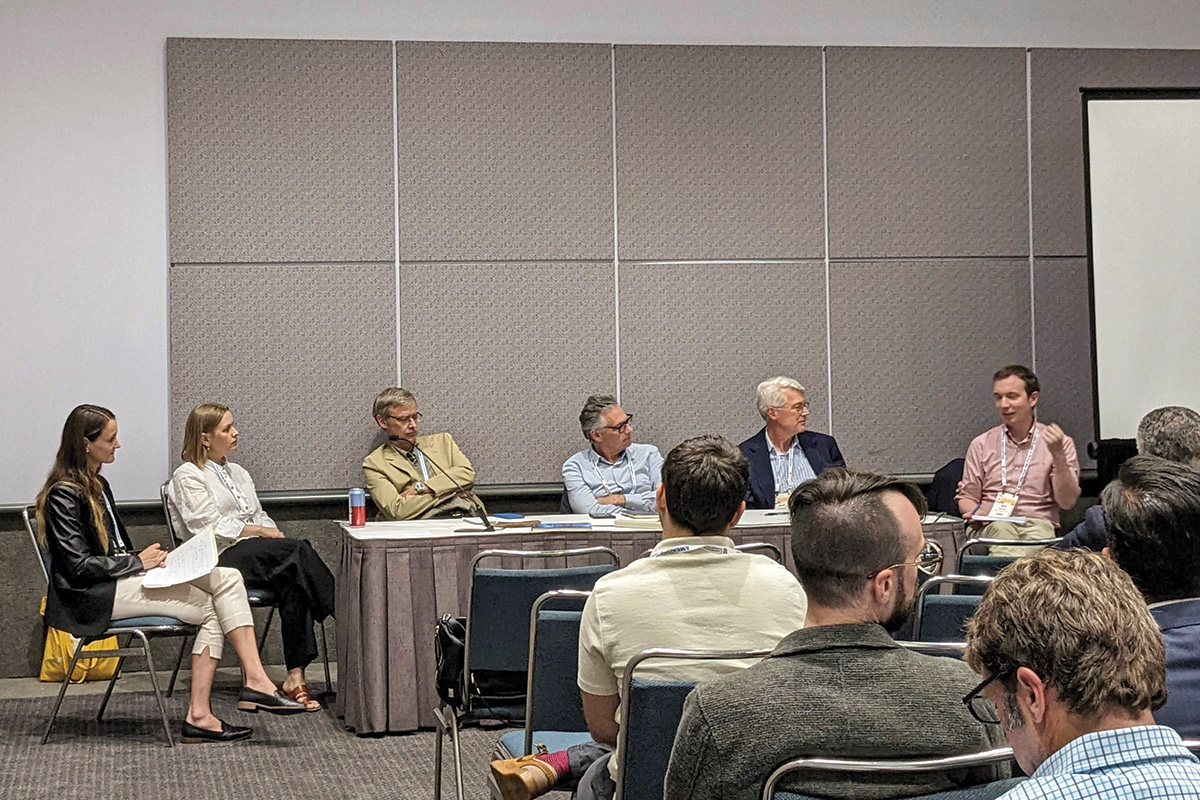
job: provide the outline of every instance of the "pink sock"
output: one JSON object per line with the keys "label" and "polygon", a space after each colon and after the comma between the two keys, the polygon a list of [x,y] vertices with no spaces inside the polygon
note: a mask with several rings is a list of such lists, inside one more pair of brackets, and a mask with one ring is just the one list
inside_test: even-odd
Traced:
{"label": "pink sock", "polygon": [[537,755],[536,758],[551,766],[557,774],[560,780],[565,775],[569,774],[570,770],[568,752],[564,750]]}

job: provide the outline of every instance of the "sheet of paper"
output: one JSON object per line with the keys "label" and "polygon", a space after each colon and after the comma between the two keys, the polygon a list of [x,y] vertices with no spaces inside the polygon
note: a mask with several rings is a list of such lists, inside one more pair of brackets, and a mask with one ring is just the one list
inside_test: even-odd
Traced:
{"label": "sheet of paper", "polygon": [[169,552],[165,565],[148,571],[143,579],[142,584],[143,588],[163,588],[188,582],[209,574],[217,564],[217,555],[214,537],[212,533],[194,536],[179,547]]}
{"label": "sheet of paper", "polygon": [[1009,522],[1017,526],[1023,526],[1027,524],[1027,518],[1023,516],[1004,516],[982,515],[974,515],[973,520],[981,522]]}

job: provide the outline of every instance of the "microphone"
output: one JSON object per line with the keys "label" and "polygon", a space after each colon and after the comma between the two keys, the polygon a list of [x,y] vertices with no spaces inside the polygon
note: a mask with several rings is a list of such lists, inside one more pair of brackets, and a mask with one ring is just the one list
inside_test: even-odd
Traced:
{"label": "microphone", "polygon": [[[467,500],[483,524],[485,531],[494,532],[495,528],[488,518],[483,508],[473,498],[473,494],[468,493],[447,471],[414,442],[412,442],[413,449],[419,453],[426,460],[432,464],[454,484],[463,498]],[[402,437],[394,437],[398,440]]]}

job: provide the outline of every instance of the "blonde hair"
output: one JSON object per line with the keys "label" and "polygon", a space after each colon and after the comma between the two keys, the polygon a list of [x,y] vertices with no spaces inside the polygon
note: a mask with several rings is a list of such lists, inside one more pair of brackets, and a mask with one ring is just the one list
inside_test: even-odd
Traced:
{"label": "blonde hair", "polygon": [[400,387],[389,387],[380,392],[374,400],[372,411],[375,418],[383,417],[392,406],[401,406],[416,402],[416,397],[412,392]]}
{"label": "blonde hair", "polygon": [[87,500],[102,549],[107,552],[109,543],[108,528],[101,506],[103,499],[103,482],[87,467],[87,448],[84,440],[95,441],[115,416],[109,409],[89,404],[82,404],[72,410],[64,424],[60,446],[53,466],[35,502],[39,539],[44,543],[46,539],[45,506],[50,491],[57,485],[67,486],[80,491]]}
{"label": "blonde hair", "polygon": [[991,583],[968,626],[965,660],[976,672],[1005,676],[1006,688],[1011,695],[1016,668],[1024,666],[1036,673],[1076,715],[1087,717],[1115,707],[1133,713],[1160,708],[1166,701],[1165,647],[1158,627],[1130,577],[1104,555],[1080,550],[1050,550],[1013,562]]}
{"label": "blonde hair", "polygon": [[193,463],[203,469],[208,459],[202,441],[202,435],[212,433],[229,410],[226,406],[216,403],[204,403],[192,409],[185,424],[184,441],[181,456],[182,460]]}

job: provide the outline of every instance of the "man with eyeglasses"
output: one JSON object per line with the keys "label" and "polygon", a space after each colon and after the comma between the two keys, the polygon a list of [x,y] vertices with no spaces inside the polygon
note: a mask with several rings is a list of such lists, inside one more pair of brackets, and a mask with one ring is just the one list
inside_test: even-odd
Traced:
{"label": "man with eyeglasses", "polygon": [[374,419],[387,438],[386,442],[367,456],[362,465],[367,487],[382,520],[399,520],[473,514],[473,503],[483,506],[474,491],[475,470],[448,432],[418,437],[420,417],[415,396],[405,388],[391,387],[380,392],[373,404]]}
{"label": "man with eyeglasses", "polygon": [[579,418],[583,434],[590,446],[568,458],[561,469],[572,512],[607,516],[623,511],[646,514],[655,514],[655,492],[660,481],[663,459],[658,448],[652,445],[632,443],[633,416],[625,412],[613,395],[592,395],[587,398]]}
{"label": "man with eyeglasses", "polygon": [[[969,667],[956,659],[923,655],[901,647],[891,636],[913,612],[919,573],[935,574],[941,562],[941,549],[924,539],[921,525],[926,503],[917,487],[893,477],[835,468],[798,487],[790,498],[792,545],[797,571],[809,601],[804,627],[785,637],[767,658],[743,671],[701,683],[687,698],[670,760],[664,797],[672,798],[753,800],[769,773],[782,762],[800,756],[864,758],[920,758],[973,753],[996,747],[1002,739],[998,727],[979,724],[960,701],[976,680]],[[1007,777],[1006,765],[943,773],[917,774],[850,773],[824,777],[804,776],[784,782],[786,791],[831,798],[898,798],[939,792]]]}
{"label": "man with eyeglasses", "polygon": [[1141,800],[1200,797],[1200,761],[1187,750],[1176,730],[1155,724],[1154,713],[1167,698],[1163,639],[1148,608],[1130,578],[1105,556],[1085,550],[1050,551],[1013,562],[990,584],[968,628],[966,660],[984,680],[962,699],[977,720],[1001,725],[1019,766],[1032,777],[1004,795],[1002,800],[1032,800],[1044,798],[1137,798]]}
{"label": "man with eyeglasses", "polygon": [[797,485],[815,477],[830,467],[846,466],[834,437],[807,430],[809,407],[804,387],[791,377],[779,376],[761,382],[756,389],[756,406],[765,423],[763,429],[738,445],[751,464],[750,489],[746,499],[748,508],[786,507],[788,496]]}

